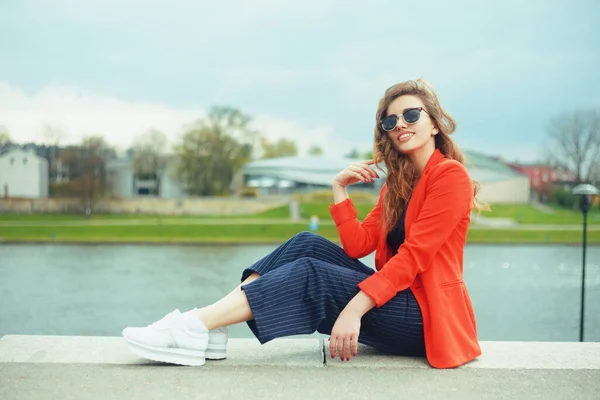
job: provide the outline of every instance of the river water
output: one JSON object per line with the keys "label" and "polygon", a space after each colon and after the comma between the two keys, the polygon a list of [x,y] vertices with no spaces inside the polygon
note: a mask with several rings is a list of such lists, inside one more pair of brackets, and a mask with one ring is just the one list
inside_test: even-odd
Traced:
{"label": "river water", "polygon": [[[115,336],[126,326],[146,325],[176,308],[185,310],[215,301],[239,283],[241,270],[274,249],[275,245],[208,245],[186,246],[155,245],[0,245],[0,334],[92,335]],[[581,247],[560,245],[467,245],[465,252],[465,280],[474,305],[480,340],[579,341],[581,273]],[[600,341],[600,246],[589,246],[587,253],[587,269],[585,334],[587,341]],[[230,329],[231,337],[252,337],[251,333],[245,324],[238,324]],[[373,256],[362,260],[373,267]]]}

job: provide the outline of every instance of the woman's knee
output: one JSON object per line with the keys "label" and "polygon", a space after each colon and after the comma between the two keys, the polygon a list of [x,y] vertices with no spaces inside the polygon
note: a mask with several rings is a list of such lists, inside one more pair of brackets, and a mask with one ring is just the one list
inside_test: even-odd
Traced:
{"label": "woman's knee", "polygon": [[299,233],[298,233],[295,237],[310,245],[315,243],[319,243],[328,242],[330,241],[319,235],[310,231],[304,231]]}

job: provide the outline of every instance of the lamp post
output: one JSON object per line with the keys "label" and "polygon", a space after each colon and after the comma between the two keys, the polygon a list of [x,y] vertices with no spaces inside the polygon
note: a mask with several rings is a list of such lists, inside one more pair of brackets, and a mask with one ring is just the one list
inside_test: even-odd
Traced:
{"label": "lamp post", "polygon": [[584,323],[585,301],[585,280],[586,258],[587,236],[587,215],[593,204],[595,196],[599,195],[599,190],[594,186],[590,184],[580,184],[573,188],[573,193],[579,197],[579,203],[583,216],[583,243],[582,266],[581,304],[580,313],[580,342],[583,342],[584,336]]}

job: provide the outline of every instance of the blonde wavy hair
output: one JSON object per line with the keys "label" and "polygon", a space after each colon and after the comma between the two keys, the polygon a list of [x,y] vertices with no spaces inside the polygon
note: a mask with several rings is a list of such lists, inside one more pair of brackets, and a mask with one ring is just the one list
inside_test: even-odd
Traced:
{"label": "blonde wavy hair", "polygon": [[[391,102],[402,95],[413,95],[419,97],[423,103],[425,109],[439,131],[435,136],[435,147],[448,158],[464,164],[464,157],[459,148],[449,136],[456,130],[456,122],[441,106],[437,95],[432,86],[422,79],[417,79],[399,83],[387,89],[377,108],[373,157],[375,164],[383,162],[387,169],[386,183],[387,187],[386,192],[382,201],[383,220],[389,233],[396,226],[418,180],[418,173],[407,155],[402,154],[395,149],[392,142],[387,133],[380,126],[381,119],[386,116],[387,110]],[[477,211],[486,208],[485,204],[479,202],[476,196],[479,189],[479,184],[473,180],[474,193],[473,204]]]}

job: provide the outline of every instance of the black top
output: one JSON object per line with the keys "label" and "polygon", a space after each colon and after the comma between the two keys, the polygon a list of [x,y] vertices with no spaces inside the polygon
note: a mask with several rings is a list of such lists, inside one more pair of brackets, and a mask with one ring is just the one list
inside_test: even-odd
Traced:
{"label": "black top", "polygon": [[405,216],[408,203],[407,203],[404,208],[399,221],[395,228],[388,233],[387,238],[387,242],[388,246],[392,252],[392,255],[396,255],[400,246],[405,240]]}

